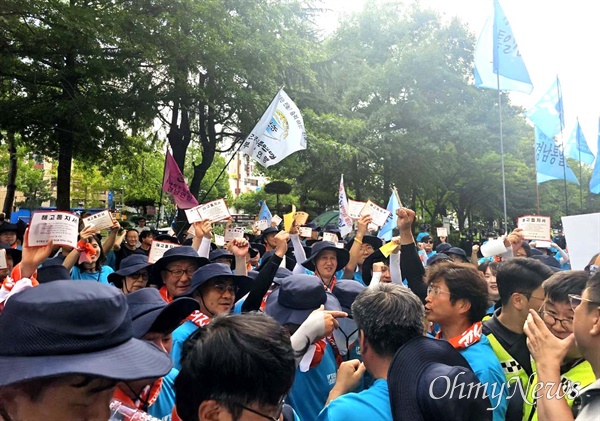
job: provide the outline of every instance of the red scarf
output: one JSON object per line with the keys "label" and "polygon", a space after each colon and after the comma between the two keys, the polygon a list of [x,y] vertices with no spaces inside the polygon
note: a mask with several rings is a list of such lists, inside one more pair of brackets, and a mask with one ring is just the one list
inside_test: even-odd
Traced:
{"label": "red scarf", "polygon": [[119,401],[124,405],[132,409],[145,412],[153,404],[154,404],[160,393],[162,386],[163,378],[160,378],[152,384],[145,387],[136,401],[134,401],[119,387],[116,388],[114,393],[113,398]]}
{"label": "red scarf", "polygon": [[189,316],[188,316],[187,320],[191,321],[193,323],[198,327],[203,327],[210,323],[212,319],[208,316],[197,310],[196,310]]}
{"label": "red scarf", "polygon": [[[479,321],[470,326],[466,331],[459,335],[448,339],[448,341],[454,348],[458,350],[465,349],[470,346],[480,341],[482,334],[482,323],[483,322]],[[437,339],[442,339],[441,330],[436,336]]]}
{"label": "red scarf", "polygon": [[161,296],[165,301],[165,302],[169,303],[173,301],[173,298],[169,293],[167,289],[166,285],[159,289],[159,292]]}

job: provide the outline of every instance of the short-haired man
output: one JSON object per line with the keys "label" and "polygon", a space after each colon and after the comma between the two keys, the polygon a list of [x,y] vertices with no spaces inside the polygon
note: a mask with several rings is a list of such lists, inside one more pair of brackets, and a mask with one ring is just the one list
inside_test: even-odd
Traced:
{"label": "short-haired man", "polygon": [[[493,316],[484,322],[483,330],[503,368],[507,384],[511,386],[511,397],[507,414],[507,420],[521,419],[523,414],[523,397],[528,386],[529,378],[533,372],[530,355],[526,342],[526,337],[522,330],[530,310],[537,310],[543,305],[544,295],[542,283],[552,275],[553,271],[546,265],[534,259],[516,258],[502,263],[498,266],[496,277],[496,283],[502,306],[494,312]],[[517,378],[520,383],[515,383]]]}
{"label": "short-haired man", "polygon": [[142,253],[146,255],[149,255],[150,249],[152,245],[154,238],[152,231],[148,230],[143,230],[139,235],[140,246],[137,248],[136,252],[138,253]]}
{"label": "short-haired man", "polygon": [[110,416],[109,406],[117,382],[153,379],[166,375],[172,367],[168,355],[151,344],[133,338],[133,331],[125,295],[113,287],[93,282],[80,283],[69,280],[58,280],[19,292],[9,299],[0,318],[0,420],[54,421],[65,420],[107,420]]}
{"label": "short-haired man", "polygon": [[263,419],[280,420],[285,397],[291,388],[296,370],[294,354],[287,331],[270,317],[255,313],[242,315],[218,316],[208,325],[187,354],[181,370],[175,382],[177,415],[184,421],[200,421],[220,419]]}
{"label": "short-haired man", "polygon": [[[318,420],[347,420],[351,419],[378,420],[392,420],[387,378],[389,366],[397,350],[413,338],[423,335],[424,329],[423,321],[424,311],[423,306],[419,298],[406,288],[392,284],[379,284],[373,287],[365,289],[356,299],[352,305],[352,313],[359,330],[359,341],[363,363],[353,360],[342,363],[338,371],[335,385],[330,392],[327,405],[319,415]],[[370,388],[359,393],[350,393],[358,384],[366,368],[376,380]]]}
{"label": "short-haired man", "polygon": [[128,229],[125,234],[125,238],[122,244],[115,243],[113,247],[115,251],[116,263],[116,269],[119,269],[121,261],[125,258],[135,253],[136,253],[138,245],[139,239],[139,234],[137,230],[133,229]]}
{"label": "short-haired man", "polygon": [[[574,312],[569,301],[569,295],[575,295],[580,296],[585,289],[589,274],[584,271],[562,271],[554,274],[543,283],[545,299],[539,313],[546,326],[555,337],[562,339],[572,336]],[[574,400],[579,394],[582,389],[593,383],[595,377],[590,363],[582,357],[581,353],[573,344],[561,362],[560,371],[562,390],[559,396],[563,395],[570,408]],[[538,420],[538,414],[536,407],[537,393],[538,397],[540,392],[535,390],[535,386],[538,382],[537,374],[530,383],[524,407],[525,419],[530,420]],[[534,360],[532,364],[534,371],[538,371]]]}
{"label": "short-haired man", "polygon": [[441,329],[436,337],[446,340],[458,350],[469,363],[481,383],[487,384],[486,391],[490,398],[494,421],[504,420],[508,403],[504,372],[487,338],[482,332],[482,326],[481,319],[486,315],[488,297],[486,281],[472,264],[448,262],[438,264],[429,269],[427,276],[428,292],[426,299],[425,309],[427,320],[440,325]]}
{"label": "short-haired man", "polygon": [[[586,287],[581,295],[573,294],[569,295],[571,307],[574,311],[573,320],[573,334],[562,339],[554,335],[540,316],[536,312],[531,311],[524,328],[528,338],[528,345],[537,366],[538,383],[548,386],[539,395],[537,402],[537,410],[540,419],[558,419],[566,421],[573,421],[573,412],[579,412],[575,420],[582,421],[588,421],[597,420],[600,412],[600,274],[596,274],[587,281]],[[561,364],[575,342],[583,357],[591,364],[597,380],[581,392],[578,398],[580,405],[574,405],[572,410],[565,399],[557,398],[557,394],[561,392],[562,385],[561,378]]]}
{"label": "short-haired man", "polygon": [[150,228],[146,226],[146,221],[145,217],[139,217],[137,221],[137,225],[135,228],[137,232],[141,234],[144,231],[150,231]]}

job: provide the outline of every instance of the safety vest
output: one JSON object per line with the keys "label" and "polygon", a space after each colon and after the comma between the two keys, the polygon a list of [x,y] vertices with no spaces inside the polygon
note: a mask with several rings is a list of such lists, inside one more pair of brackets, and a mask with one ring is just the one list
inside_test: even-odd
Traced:
{"label": "safety vest", "polygon": [[[572,407],[574,399],[578,396],[582,389],[586,387],[595,381],[595,375],[589,362],[584,360],[571,368],[565,373],[561,375],[562,389],[569,407]],[[524,406],[524,421],[537,421],[537,410],[534,395],[534,388],[538,381],[535,362],[532,358],[532,368],[534,372],[532,376],[532,380],[529,384],[527,390],[527,397]],[[544,397],[547,392],[547,388],[543,388],[535,393]],[[531,401],[533,404],[529,404]]]}
{"label": "safety vest", "polygon": [[[515,377],[519,379],[523,391],[527,390],[528,381],[528,377],[527,373],[524,369],[504,348],[491,332],[486,335],[496,356],[500,362],[505,374],[506,380],[508,385],[511,385],[516,382]],[[521,393],[517,388],[516,393]]]}

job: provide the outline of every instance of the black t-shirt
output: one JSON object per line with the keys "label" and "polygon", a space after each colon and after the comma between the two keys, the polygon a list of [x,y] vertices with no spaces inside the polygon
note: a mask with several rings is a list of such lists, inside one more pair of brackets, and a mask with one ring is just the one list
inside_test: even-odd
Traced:
{"label": "black t-shirt", "polygon": [[131,250],[124,245],[122,245],[120,249],[117,251],[115,251],[116,263],[116,269],[118,270],[120,267],[120,262],[125,258],[135,253],[136,253],[137,250]]}

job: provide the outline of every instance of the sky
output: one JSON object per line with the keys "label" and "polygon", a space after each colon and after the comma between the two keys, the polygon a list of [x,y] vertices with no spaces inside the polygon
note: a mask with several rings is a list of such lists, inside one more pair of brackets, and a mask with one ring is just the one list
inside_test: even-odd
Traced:
{"label": "sky", "polygon": [[[528,108],[536,103],[549,87],[558,75],[561,83],[566,125],[563,135],[567,139],[578,117],[590,149],[596,154],[597,148],[600,111],[600,58],[598,53],[600,37],[600,0],[499,0],[510,23],[516,40],[535,89],[529,95],[516,92],[510,92],[511,101],[515,104]],[[446,18],[457,17],[467,25],[472,33],[478,36],[493,8],[493,0],[417,0],[424,7],[433,9]],[[317,23],[328,33],[336,30],[338,17],[361,11],[367,0],[322,0],[322,7],[328,10]]]}

